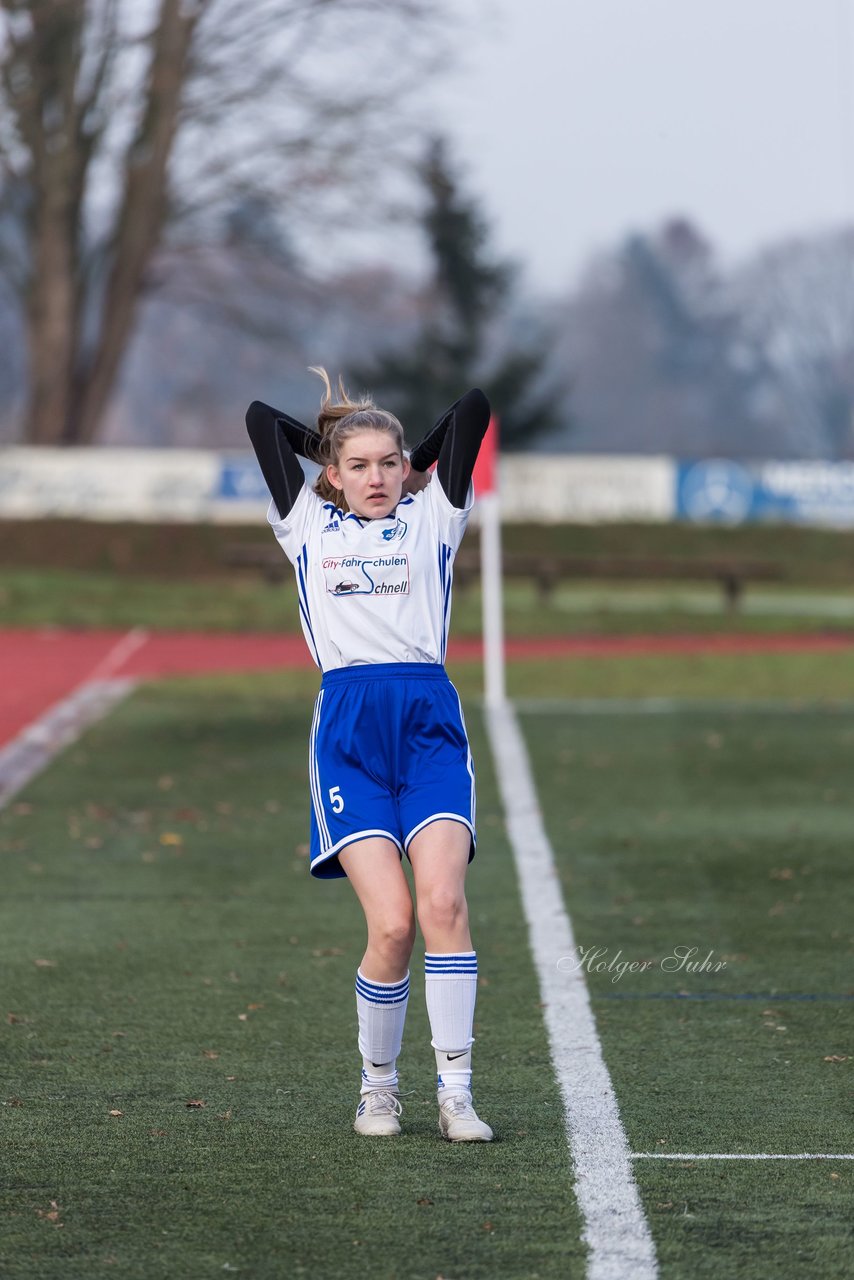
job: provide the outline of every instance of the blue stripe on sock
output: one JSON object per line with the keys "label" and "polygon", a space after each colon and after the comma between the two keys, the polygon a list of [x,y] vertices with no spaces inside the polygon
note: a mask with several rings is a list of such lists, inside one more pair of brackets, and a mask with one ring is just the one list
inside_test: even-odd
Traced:
{"label": "blue stripe on sock", "polygon": [[455,974],[462,974],[477,975],[477,954],[455,953],[457,954],[425,954],[425,974],[430,975]]}
{"label": "blue stripe on sock", "polygon": [[409,996],[409,976],[397,984],[374,984],[363,978],[357,973],[355,984],[356,993],[370,1003],[381,1005],[387,1005],[401,1003]]}

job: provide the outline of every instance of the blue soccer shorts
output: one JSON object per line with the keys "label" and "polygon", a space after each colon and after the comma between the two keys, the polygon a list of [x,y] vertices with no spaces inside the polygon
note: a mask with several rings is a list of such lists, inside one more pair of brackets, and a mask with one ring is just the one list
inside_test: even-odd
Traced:
{"label": "blue soccer shorts", "polygon": [[309,749],[309,769],[311,796],[311,873],[318,878],[337,878],[346,875],[336,855],[348,845],[365,838],[382,836],[394,842],[402,857],[419,831],[436,819],[453,819],[467,827],[471,835],[470,862],[475,852],[475,785],[473,765],[459,698],[442,665],[403,663],[363,665],[325,672],[315,706]]}

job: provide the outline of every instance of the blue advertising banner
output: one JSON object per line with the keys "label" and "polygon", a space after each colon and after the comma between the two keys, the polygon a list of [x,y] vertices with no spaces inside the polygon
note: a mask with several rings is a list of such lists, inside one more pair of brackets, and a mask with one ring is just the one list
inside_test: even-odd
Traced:
{"label": "blue advertising banner", "polygon": [[680,462],[677,467],[676,517],[683,520],[737,524],[750,521],[782,522],[854,528],[854,463],[812,461],[739,463],[724,459],[709,459],[695,462]]}
{"label": "blue advertising banner", "polygon": [[[269,492],[254,454],[221,455],[219,462],[219,474],[211,497],[218,502],[263,502],[265,506],[269,499]],[[311,482],[320,469],[314,464],[300,459],[301,466]]]}
{"label": "blue advertising banner", "polygon": [[255,457],[251,454],[226,456],[221,457],[218,480],[212,496],[217,499],[226,500],[248,501],[269,499],[269,492]]}

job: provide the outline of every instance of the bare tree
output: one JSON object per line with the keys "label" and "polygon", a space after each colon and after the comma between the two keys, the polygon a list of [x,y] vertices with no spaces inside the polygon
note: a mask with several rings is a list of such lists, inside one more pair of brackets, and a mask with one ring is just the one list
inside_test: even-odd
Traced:
{"label": "bare tree", "polygon": [[[400,115],[400,98],[435,50],[440,10],[425,0],[210,0],[0,0],[0,211],[18,210],[22,234],[10,253],[6,236],[5,274],[17,289],[26,319],[28,386],[24,435],[35,444],[85,444],[96,438],[131,336],[141,296],[151,281],[153,257],[168,233],[174,245],[204,236],[226,204],[257,192],[293,218],[309,198],[313,214],[333,211],[346,190],[351,210],[366,206],[358,191],[373,188],[372,217],[380,212],[376,175],[381,156],[384,176],[414,135],[411,121]],[[395,199],[387,181],[382,200]]]}
{"label": "bare tree", "polygon": [[731,291],[742,315],[744,331],[759,349],[781,392],[785,429],[796,457],[834,459],[854,457],[854,228],[842,229],[775,245],[755,256],[735,275]]}

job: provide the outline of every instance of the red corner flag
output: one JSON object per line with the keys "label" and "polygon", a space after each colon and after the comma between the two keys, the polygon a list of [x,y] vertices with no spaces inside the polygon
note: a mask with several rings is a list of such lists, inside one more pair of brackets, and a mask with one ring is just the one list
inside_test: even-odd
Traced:
{"label": "red corner flag", "polygon": [[478,454],[473,473],[473,481],[476,498],[497,492],[497,469],[498,419],[492,414]]}

